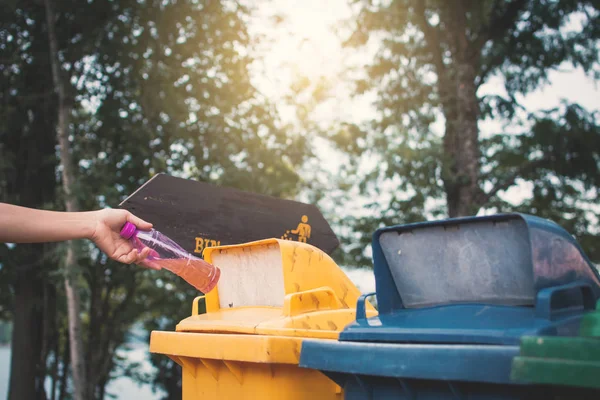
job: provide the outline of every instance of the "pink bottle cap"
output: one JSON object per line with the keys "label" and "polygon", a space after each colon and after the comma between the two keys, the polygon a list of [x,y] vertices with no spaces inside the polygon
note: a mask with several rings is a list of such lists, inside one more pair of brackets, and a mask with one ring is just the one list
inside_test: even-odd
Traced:
{"label": "pink bottle cap", "polygon": [[122,237],[125,239],[129,239],[136,233],[137,229],[137,227],[133,224],[129,222],[126,222],[126,223],[121,230],[120,235]]}

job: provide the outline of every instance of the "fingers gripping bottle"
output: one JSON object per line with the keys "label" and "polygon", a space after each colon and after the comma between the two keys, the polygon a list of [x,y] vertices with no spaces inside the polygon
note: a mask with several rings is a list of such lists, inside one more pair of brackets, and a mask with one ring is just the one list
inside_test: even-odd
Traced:
{"label": "fingers gripping bottle", "polygon": [[202,293],[209,293],[216,285],[220,276],[220,270],[215,266],[187,252],[176,243],[166,236],[155,229],[148,231],[139,230],[134,224],[127,222],[123,227],[120,233],[121,237],[129,240],[136,249],[141,252],[146,247],[152,249],[147,257],[141,264],[158,269],[164,268],[179,276]]}

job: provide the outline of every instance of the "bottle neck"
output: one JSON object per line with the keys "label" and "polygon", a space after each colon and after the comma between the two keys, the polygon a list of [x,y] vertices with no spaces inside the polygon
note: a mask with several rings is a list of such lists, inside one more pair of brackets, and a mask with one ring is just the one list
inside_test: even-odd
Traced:
{"label": "bottle neck", "polygon": [[121,230],[120,235],[122,237],[125,239],[129,239],[134,236],[137,232],[137,227],[133,224],[129,222],[126,222],[126,223]]}

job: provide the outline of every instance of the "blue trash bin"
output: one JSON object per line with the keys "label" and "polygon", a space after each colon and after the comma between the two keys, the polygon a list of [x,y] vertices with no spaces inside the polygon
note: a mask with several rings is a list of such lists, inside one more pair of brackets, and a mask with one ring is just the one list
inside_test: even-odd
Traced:
{"label": "blue trash bin", "polygon": [[463,218],[382,228],[373,235],[373,253],[378,317],[366,318],[365,299],[373,294],[363,296],[358,300],[356,321],[342,331],[338,341],[306,340],[301,349],[300,366],[320,370],[345,389],[345,399],[507,399],[538,398],[600,398],[599,393],[586,389],[533,385],[511,381],[510,376],[512,359],[519,354],[519,343],[523,336],[577,336],[582,316],[593,309],[600,295],[600,280],[598,273],[572,236],[552,222],[523,214],[503,214],[492,216]]}

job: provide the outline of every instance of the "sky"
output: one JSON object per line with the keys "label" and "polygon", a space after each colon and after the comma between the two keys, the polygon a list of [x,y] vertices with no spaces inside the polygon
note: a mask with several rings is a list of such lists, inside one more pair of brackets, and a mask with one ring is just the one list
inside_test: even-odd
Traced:
{"label": "sky", "polygon": [[[333,29],[343,20],[352,17],[353,13],[348,0],[305,0],[301,1],[283,0],[268,0],[259,2],[258,11],[252,21],[251,28],[253,32],[265,34],[270,43],[264,54],[264,63],[265,73],[255,77],[255,82],[264,94],[276,98],[282,89],[288,86],[293,76],[303,74],[314,80],[322,76],[334,81],[342,75],[345,65],[358,60],[367,63],[374,50],[370,48],[366,53],[344,50]],[[520,99],[530,110],[541,109],[556,106],[561,98],[576,101],[590,109],[600,109],[600,88],[598,83],[589,78],[580,70],[560,72],[550,72],[551,84]],[[369,117],[369,110],[364,110],[354,102],[340,97],[340,107],[329,111],[354,119]],[[502,81],[498,77],[480,88],[480,93],[495,93],[502,92]],[[284,17],[284,21],[277,29],[272,29],[269,23],[273,16],[278,14]]]}
{"label": "sky", "polygon": [[[251,23],[251,32],[265,35],[268,44],[261,50],[262,61],[256,66],[254,74],[255,84],[262,93],[275,101],[282,98],[295,78],[305,76],[314,81],[323,78],[335,87],[332,98],[314,114],[314,118],[323,124],[338,119],[357,122],[373,117],[374,110],[370,103],[374,98],[351,99],[343,81],[344,67],[350,63],[366,64],[371,59],[377,47],[370,47],[363,51],[343,49],[334,29],[343,20],[352,17],[353,12],[347,0],[305,0],[301,1],[283,0],[258,1],[258,10]],[[550,73],[550,84],[518,100],[531,112],[557,107],[563,99],[580,104],[589,110],[600,110],[600,85],[585,75],[583,70],[564,69]],[[334,175],[340,163],[340,156],[324,142],[316,144],[321,164]],[[504,93],[502,78],[496,77],[480,87],[478,94]],[[502,197],[516,202],[529,195],[528,185],[521,185],[506,192]],[[484,121],[479,124],[482,135],[505,130],[497,121]],[[285,120],[294,120],[293,109],[280,105],[280,112]],[[284,22],[273,28],[272,20],[275,15],[282,16]],[[443,126],[443,119],[436,123],[434,128],[440,132]]]}

